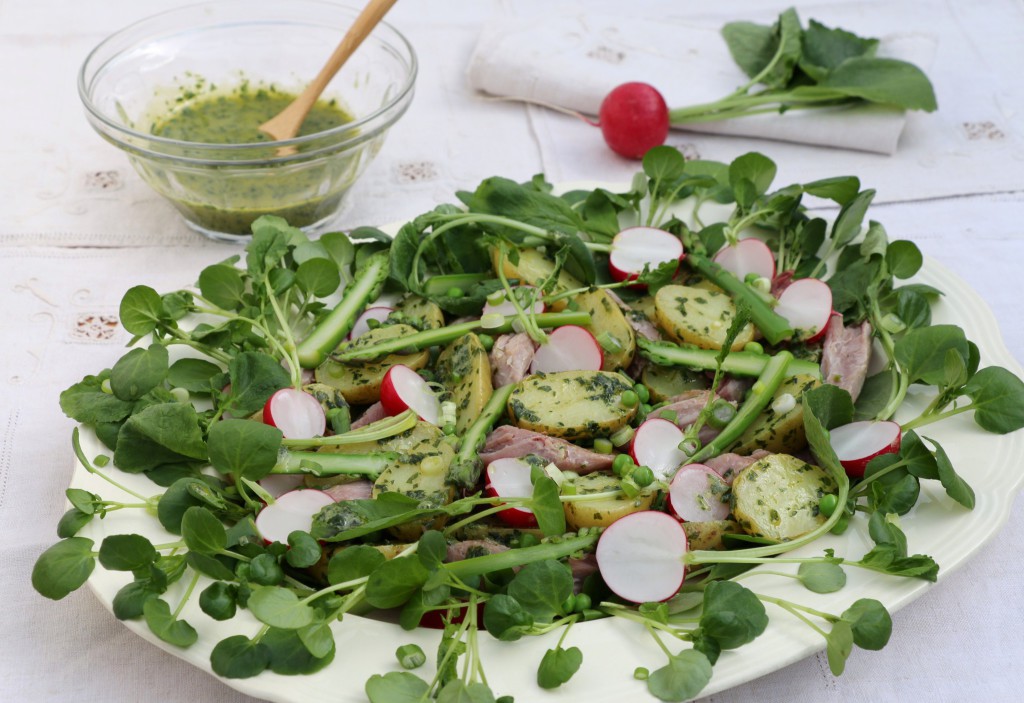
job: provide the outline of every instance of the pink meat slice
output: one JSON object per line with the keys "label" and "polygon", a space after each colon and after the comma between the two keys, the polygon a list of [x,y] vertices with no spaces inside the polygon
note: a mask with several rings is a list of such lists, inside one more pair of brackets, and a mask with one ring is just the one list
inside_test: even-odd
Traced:
{"label": "pink meat slice", "polygon": [[833,315],[828,324],[823,345],[821,367],[823,382],[846,389],[855,401],[863,387],[871,357],[872,331],[870,324],[866,321],[856,326],[844,327],[841,315]]}
{"label": "pink meat slice", "polygon": [[489,357],[492,373],[492,381],[495,388],[520,382],[527,374],[535,353],[534,343],[527,333],[501,335],[496,339]]}
{"label": "pink meat slice", "polygon": [[[675,424],[681,428],[685,429],[694,423],[707,402],[711,391],[707,390],[690,390],[670,399],[666,405],[652,412],[651,417],[662,417],[663,411],[670,411],[676,414]],[[706,444],[719,434],[720,430],[705,424],[697,435],[700,441]]]}
{"label": "pink meat slice", "polygon": [[758,449],[748,456],[741,455],[733,453],[725,453],[711,459],[707,460],[703,463],[720,475],[730,485],[735,477],[740,471],[761,458],[771,454],[763,449]]}
{"label": "pink meat slice", "polygon": [[369,499],[372,495],[373,482],[367,480],[362,479],[346,483],[334,485],[323,489],[335,502],[340,502],[348,500]]}
{"label": "pink meat slice", "polygon": [[577,446],[568,441],[517,427],[506,425],[497,428],[489,434],[479,455],[486,465],[500,458],[516,458],[533,454],[555,464],[558,468],[584,474],[596,471],[610,470],[614,457],[610,455],[597,453]]}
{"label": "pink meat slice", "polygon": [[350,429],[357,429],[387,417],[387,414],[381,402],[378,401],[367,407],[360,417],[351,423]]}

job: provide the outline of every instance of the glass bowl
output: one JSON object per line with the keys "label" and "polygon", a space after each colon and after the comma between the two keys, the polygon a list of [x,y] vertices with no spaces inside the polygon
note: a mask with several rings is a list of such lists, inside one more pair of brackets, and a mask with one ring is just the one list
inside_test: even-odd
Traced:
{"label": "glass bowl", "polygon": [[223,144],[187,141],[153,135],[153,126],[185,102],[251,88],[276,90],[296,95],[316,75],[360,10],[318,0],[291,0],[287,3],[258,0],[223,0],[175,9],[140,21],[108,37],[87,56],[79,75],[79,91],[89,122],[102,137],[124,151],[140,176],[180,211],[189,226],[213,239],[247,240],[252,221],[264,214],[278,215],[306,231],[317,232],[339,213],[349,189],[377,154],[390,127],[403,115],[412,100],[417,69],[416,54],[407,39],[389,24],[380,23],[331,82],[322,98],[335,101],[354,119],[339,126],[289,140]]}

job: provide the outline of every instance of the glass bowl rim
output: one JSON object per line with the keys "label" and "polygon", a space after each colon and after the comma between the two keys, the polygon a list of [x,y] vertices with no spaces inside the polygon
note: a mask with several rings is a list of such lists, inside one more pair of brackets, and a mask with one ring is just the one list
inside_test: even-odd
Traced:
{"label": "glass bowl rim", "polygon": [[[102,49],[140,27],[170,15],[193,11],[201,7],[237,5],[242,8],[251,4],[243,0],[214,0],[210,2],[196,3],[166,10],[136,21],[108,35],[87,54],[78,71],[78,93],[87,113],[109,130],[112,138],[123,137],[173,148],[180,148],[198,151],[238,152],[300,146],[321,141],[329,142],[329,146],[312,152],[307,151],[285,155],[247,159],[189,157],[147,149],[137,144],[118,142],[146,157],[204,164],[245,165],[280,163],[299,160],[306,160],[326,150],[335,152],[350,144],[358,144],[388,125],[379,125],[368,134],[360,129],[373,123],[402,104],[413,90],[418,72],[418,60],[415,50],[407,37],[390,23],[381,20],[378,24],[397,38],[399,53],[403,47],[407,55],[399,57],[406,60],[408,68],[404,81],[396,94],[383,105],[362,117],[327,130],[279,141],[251,142],[239,144],[221,144],[206,142],[191,142],[160,136],[130,128],[118,123],[98,108],[92,98],[86,76],[86,69]],[[298,4],[359,11],[352,6],[321,0],[301,0]],[[354,130],[355,138],[334,142],[329,139]],[[93,71],[93,77],[109,63],[109,59]],[[394,47],[393,43],[385,41],[386,47]],[[124,50],[114,53],[115,58]]]}

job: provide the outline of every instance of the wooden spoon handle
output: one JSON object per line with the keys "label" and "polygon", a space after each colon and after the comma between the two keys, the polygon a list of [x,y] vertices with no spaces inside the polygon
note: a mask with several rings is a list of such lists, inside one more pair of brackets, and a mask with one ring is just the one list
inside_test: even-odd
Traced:
{"label": "wooden spoon handle", "polygon": [[370,0],[333,52],[321,70],[294,101],[280,113],[263,124],[259,129],[277,140],[288,139],[296,136],[303,122],[317,100],[335,75],[373,29],[398,0]]}

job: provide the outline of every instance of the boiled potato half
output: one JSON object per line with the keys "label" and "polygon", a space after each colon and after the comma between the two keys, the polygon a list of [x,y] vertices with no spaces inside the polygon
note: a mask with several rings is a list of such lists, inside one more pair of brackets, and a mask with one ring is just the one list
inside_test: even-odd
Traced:
{"label": "boiled potato half", "polygon": [[744,531],[751,535],[777,541],[788,541],[809,533],[827,520],[819,511],[820,500],[825,494],[836,493],[839,487],[825,470],[787,454],[772,454],[756,461],[741,471],[733,481],[731,504],[734,517]]}
{"label": "boiled potato half", "polygon": [[[658,326],[673,340],[681,344],[690,344],[707,349],[721,349],[736,313],[735,307],[729,295],[721,292],[688,286],[668,285],[660,289],[655,296],[655,308]],[[748,322],[735,338],[730,350],[739,351],[749,342],[753,340],[754,326]]]}
{"label": "boiled potato half", "polygon": [[626,407],[621,402],[622,393],[632,389],[632,385],[627,378],[619,374],[602,371],[570,371],[556,373],[531,375],[516,385],[510,396],[507,407],[509,418],[519,427],[570,440],[591,439],[610,435],[627,424],[637,412],[638,406]]}
{"label": "boiled potato half", "polygon": [[[634,498],[630,498],[620,491],[615,495],[587,500],[570,500],[563,503],[567,524],[570,530],[576,531],[583,527],[606,527],[627,514],[649,509],[656,494],[655,490],[645,489]],[[576,495],[588,495],[618,491],[620,486],[619,481],[613,474],[595,472],[575,478]]]}

